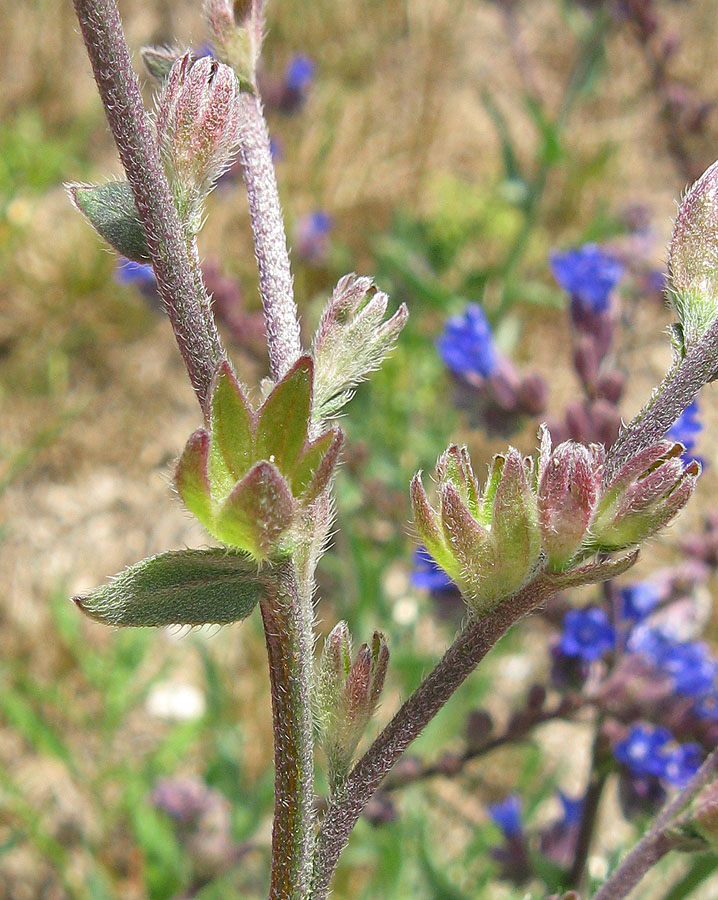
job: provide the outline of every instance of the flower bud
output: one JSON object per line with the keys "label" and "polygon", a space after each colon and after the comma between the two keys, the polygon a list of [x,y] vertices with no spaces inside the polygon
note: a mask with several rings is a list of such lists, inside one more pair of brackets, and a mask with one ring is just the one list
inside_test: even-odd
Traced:
{"label": "flower bud", "polygon": [[316,693],[316,718],[320,741],[326,755],[331,789],[333,794],[348,772],[354,752],[376,707],[384,682],[389,660],[389,653],[384,636],[375,631],[371,645],[363,644],[352,661],[351,637],[346,623],[340,622],[328,636],[320,659]]}
{"label": "flower bud", "polygon": [[676,515],[691,496],[702,467],[696,460],[686,465],[681,458],[684,446],[665,439],[645,449],[629,461],[605,490],[598,504],[591,528],[591,546],[601,550],[612,551],[638,544],[655,533]]}
{"label": "flower bud", "polygon": [[710,166],[688,191],[680,204],[669,249],[669,274],[670,296],[679,319],[679,337],[682,343],[681,350],[683,354],[701,339],[718,315],[718,162]]}
{"label": "flower bud", "polygon": [[481,495],[466,449],[453,445],[438,459],[436,471],[439,485],[437,510],[431,508],[421,481],[421,472],[413,479],[411,491],[415,525],[421,538],[436,561],[458,585],[466,602],[477,615],[483,615],[518,589],[532,573],[540,556],[540,537],[535,493],[529,478],[530,468],[519,452],[511,447],[506,455],[495,457],[485,488]]}
{"label": "flower bud", "polygon": [[188,51],[174,63],[165,83],[158,102],[156,124],[161,151],[167,168],[181,221],[195,234],[201,222],[203,201],[229,163],[240,137],[240,116],[237,80],[231,68],[210,57],[195,59]]}
{"label": "flower bud", "polygon": [[576,555],[587,531],[599,494],[602,474],[603,450],[595,444],[588,447],[570,441],[559,445],[553,452],[543,468],[538,491],[538,514],[543,546],[551,569],[560,570]]}
{"label": "flower bud", "polygon": [[303,508],[314,501],[330,484],[343,441],[340,429],[330,429],[311,441],[308,437],[312,400],[313,365],[310,357],[302,357],[273,389],[260,409],[254,413],[227,363],[221,365],[213,381],[209,429],[201,428],[191,436],[179,461],[175,477],[177,490],[186,506],[216,538],[261,560],[286,551],[285,538]]}
{"label": "flower bud", "polygon": [[208,29],[219,58],[233,68],[241,88],[252,92],[256,91],[256,68],[261,49],[263,34],[263,0],[204,0],[204,14]]}

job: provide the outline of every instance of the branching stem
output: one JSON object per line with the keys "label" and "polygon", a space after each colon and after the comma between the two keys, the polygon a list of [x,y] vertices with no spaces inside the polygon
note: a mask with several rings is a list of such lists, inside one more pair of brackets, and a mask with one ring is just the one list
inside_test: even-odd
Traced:
{"label": "branching stem", "polygon": [[341,793],[329,806],[322,822],[315,851],[312,900],[325,900],[334,868],[364,807],[393,765],[510,626],[534,610],[554,593],[555,589],[547,578],[540,576],[509,600],[482,619],[470,621],[432,671],[403,705],[349,774]]}

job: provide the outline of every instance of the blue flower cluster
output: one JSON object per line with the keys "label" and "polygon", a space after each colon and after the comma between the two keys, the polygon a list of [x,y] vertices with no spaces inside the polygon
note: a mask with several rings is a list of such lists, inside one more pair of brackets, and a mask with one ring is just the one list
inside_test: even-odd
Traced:
{"label": "blue flower cluster", "polygon": [[631,775],[638,778],[657,778],[671,785],[679,787],[687,783],[700,767],[703,755],[701,747],[694,743],[678,744],[669,729],[637,724],[633,726],[626,738],[616,744],[613,751],[615,759],[627,768]]}
{"label": "blue flower cluster", "polygon": [[568,657],[579,658],[586,661],[595,661],[614,649],[616,641],[615,630],[611,624],[605,611],[597,607],[590,608],[570,610],[564,617],[562,631],[558,647],[561,654]]}
{"label": "blue flower cluster", "polygon": [[611,293],[624,274],[624,267],[619,261],[594,244],[588,244],[562,253],[555,252],[549,257],[552,272],[558,284],[574,298],[586,312],[602,313],[608,310]]}
{"label": "blue flower cluster", "polygon": [[699,418],[700,412],[697,401],[694,400],[683,412],[666,434],[667,438],[683,444],[686,449],[683,458],[687,464],[695,460],[704,465],[702,458],[693,454],[696,443],[696,438],[703,428]]}
{"label": "blue flower cluster", "polygon": [[504,801],[488,806],[488,812],[490,817],[494,824],[498,826],[506,839],[510,839],[519,836],[523,832],[522,811],[522,806],[520,796],[513,794],[506,797]]}
{"label": "blue flower cluster", "polygon": [[460,376],[471,374],[487,377],[494,372],[498,364],[498,355],[494,344],[492,332],[482,308],[476,304],[469,304],[463,315],[451,317],[447,322],[443,333],[437,344],[442,359],[453,374]]}
{"label": "blue flower cluster", "polygon": [[438,565],[425,547],[418,547],[414,554],[414,568],[411,578],[412,586],[432,591],[442,591],[452,589],[454,584],[444,570]]}

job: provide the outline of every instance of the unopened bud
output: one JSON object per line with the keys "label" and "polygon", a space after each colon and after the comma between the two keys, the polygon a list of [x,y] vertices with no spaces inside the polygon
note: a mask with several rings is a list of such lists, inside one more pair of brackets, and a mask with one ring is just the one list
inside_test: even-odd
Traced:
{"label": "unopened bud", "polygon": [[371,644],[363,644],[352,661],[351,638],[346,623],[340,621],[326,640],[320,661],[315,699],[315,716],[321,744],[327,757],[329,779],[332,792],[336,790],[348,772],[356,748],[375,710],[383,687],[389,660],[389,652],[384,636],[378,633],[374,634]]}
{"label": "unopened bud", "polygon": [[261,49],[263,34],[263,0],[204,0],[204,12],[207,26],[219,58],[232,67],[243,90],[254,91],[256,87],[256,68]]}
{"label": "unopened bud", "polygon": [[240,117],[237,81],[231,68],[209,57],[197,59],[187,52],[175,62],[167,78],[157,106],[156,125],[161,151],[167,167],[181,221],[194,233],[199,230],[203,200],[227,166],[238,144],[240,135]]}
{"label": "unopened bud", "polygon": [[683,354],[700,340],[718,316],[718,161],[703,174],[687,192],[680,205],[669,249],[669,273],[670,295],[679,319],[679,337]]}
{"label": "unopened bud", "polygon": [[591,526],[592,542],[599,549],[612,551],[638,544],[655,533],[674,517],[686,503],[694,490],[701,468],[696,460],[686,466],[681,458],[684,449],[682,445],[665,439],[644,450],[628,462],[606,489],[600,500]]}
{"label": "unopened bud", "polygon": [[588,528],[598,498],[601,482],[603,459],[602,449],[595,445],[588,447],[572,442],[566,442],[556,447],[543,469],[538,494],[538,511],[543,547],[547,555],[550,568],[559,570],[567,564],[578,551]]}

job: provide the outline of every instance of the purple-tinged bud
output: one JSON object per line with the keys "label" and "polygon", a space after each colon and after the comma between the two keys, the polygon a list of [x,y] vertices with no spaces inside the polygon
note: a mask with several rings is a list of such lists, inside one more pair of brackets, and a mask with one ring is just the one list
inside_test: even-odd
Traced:
{"label": "purple-tinged bud", "polygon": [[315,697],[315,716],[320,742],[326,754],[331,791],[335,792],[348,772],[356,748],[375,710],[383,687],[389,660],[389,652],[384,636],[375,632],[370,645],[363,644],[352,661],[351,638],[345,622],[340,622],[328,636],[320,659]]}
{"label": "purple-tinged bud", "polygon": [[231,68],[208,56],[197,60],[189,51],[174,63],[165,83],[156,111],[156,127],[161,150],[168,172],[181,221],[195,234],[201,225],[203,201],[229,163],[240,139],[240,115],[237,80]]}
{"label": "purple-tinged bud", "polygon": [[687,192],[680,205],[669,249],[669,268],[670,296],[679,319],[679,331],[680,349],[683,354],[700,340],[718,316],[718,161],[703,174]]}
{"label": "purple-tinged bud", "polygon": [[546,407],[548,392],[547,384],[543,377],[537,373],[531,373],[521,379],[518,390],[517,398],[519,407],[523,413],[533,416],[537,416],[542,414]]}
{"label": "purple-tinged bud", "polygon": [[598,499],[601,483],[603,460],[602,448],[595,445],[588,447],[572,442],[565,442],[555,449],[543,471],[538,492],[538,512],[543,548],[547,555],[550,569],[561,570],[578,552],[591,520]]}
{"label": "purple-tinged bud", "polygon": [[597,385],[596,392],[597,397],[605,400],[613,405],[617,404],[620,400],[625,386],[625,376],[620,372],[615,369],[601,376]]}
{"label": "purple-tinged bud", "polygon": [[607,486],[599,502],[591,528],[591,545],[602,550],[616,550],[638,544],[655,533],[672,519],[686,503],[694,490],[701,468],[696,460],[686,466],[680,456],[684,450],[683,445],[664,440],[657,443],[638,454],[626,464],[611,484]]}

